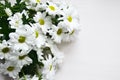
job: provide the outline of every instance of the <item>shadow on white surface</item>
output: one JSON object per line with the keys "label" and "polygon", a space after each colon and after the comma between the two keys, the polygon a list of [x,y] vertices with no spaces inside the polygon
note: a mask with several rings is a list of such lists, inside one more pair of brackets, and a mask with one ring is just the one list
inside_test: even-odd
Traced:
{"label": "shadow on white surface", "polygon": [[80,15],[81,22],[80,22],[82,26],[82,30],[80,33],[79,40],[73,45],[68,46],[63,50],[65,53],[65,57],[64,64],[61,70],[57,75],[56,80],[120,80],[120,4],[119,6],[120,1],[118,0],[77,0],[75,1],[71,0],[76,7],[78,8]]}

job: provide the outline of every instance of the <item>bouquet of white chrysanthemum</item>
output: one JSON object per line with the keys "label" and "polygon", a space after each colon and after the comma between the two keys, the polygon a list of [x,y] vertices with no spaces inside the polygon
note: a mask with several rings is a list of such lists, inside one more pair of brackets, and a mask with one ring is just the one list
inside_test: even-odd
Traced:
{"label": "bouquet of white chrysanthemum", "polygon": [[56,44],[61,43],[67,41],[71,41],[77,34],[78,36],[79,28],[79,17],[77,13],[74,8],[64,3],[59,2],[47,1],[42,2],[41,0],[17,0],[13,5],[10,1],[6,0],[1,0],[0,3],[0,58],[1,62],[0,67],[0,72],[3,74],[8,75],[15,80],[54,80],[54,76],[57,69],[58,69],[59,65],[62,61],[63,57],[63,53],[60,52]]}

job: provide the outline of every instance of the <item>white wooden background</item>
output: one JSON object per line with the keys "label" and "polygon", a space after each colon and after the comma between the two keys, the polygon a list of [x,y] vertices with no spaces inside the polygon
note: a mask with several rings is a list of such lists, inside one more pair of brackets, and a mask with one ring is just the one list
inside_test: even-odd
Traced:
{"label": "white wooden background", "polygon": [[[65,46],[63,47],[62,48],[60,44],[60,49],[65,53],[65,57],[63,65],[59,71],[56,75],[56,79],[54,80],[120,80],[120,0],[71,0],[72,4],[75,5],[78,10],[79,10],[80,16],[81,22],[80,20],[81,26],[81,31],[76,41],[70,44],[62,44]],[[0,80],[9,80],[7,79],[3,79],[2,75],[1,77],[0,75]]]}

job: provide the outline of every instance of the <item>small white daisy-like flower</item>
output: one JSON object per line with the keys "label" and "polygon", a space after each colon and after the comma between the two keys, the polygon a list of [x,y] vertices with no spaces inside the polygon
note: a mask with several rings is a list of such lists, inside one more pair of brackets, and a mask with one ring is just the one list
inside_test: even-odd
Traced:
{"label": "small white daisy-like flower", "polygon": [[7,59],[11,56],[12,50],[11,46],[4,40],[1,44],[0,42],[0,59],[5,59],[3,58]]}
{"label": "small white daisy-like flower", "polygon": [[64,27],[60,26],[53,26],[55,25],[51,26],[54,28],[51,30],[54,30],[48,33],[53,36],[51,38],[54,42],[58,43],[62,43],[61,42],[64,37],[64,33],[65,31]]}
{"label": "small white daisy-like flower", "polygon": [[21,49],[26,51],[30,49],[33,44],[34,40],[33,32],[32,31],[30,26],[28,25],[23,25],[23,27],[22,27],[18,29],[17,29],[15,33],[11,33],[9,34],[10,40],[9,41],[14,44],[13,46],[15,50],[20,50]]}
{"label": "small white daisy-like flower", "polygon": [[54,60],[55,64],[61,64],[64,57],[64,54],[63,53],[59,51],[58,47],[54,44],[55,45],[51,44],[46,45],[49,46],[53,55],[54,55]]}
{"label": "small white daisy-like flower", "polygon": [[48,80],[54,80],[54,76],[56,71],[55,69],[54,58],[53,59],[51,55],[49,55],[47,59],[42,61],[44,65],[42,72],[43,75],[42,76],[43,79]]}
{"label": "small white daisy-like flower", "polygon": [[61,12],[57,5],[53,3],[48,1],[47,3],[48,3],[46,10],[46,12],[47,12],[51,15],[55,16],[56,14],[60,14]]}
{"label": "small white daisy-like flower", "polygon": [[51,24],[51,18],[50,17],[46,17],[46,13],[42,13],[38,12],[37,13],[34,18],[34,21],[39,25],[42,30],[43,33],[46,33],[51,26],[52,22]]}
{"label": "small white daisy-like flower", "polygon": [[6,62],[6,63],[0,66],[1,68],[2,66],[1,72],[5,74],[7,74],[11,77],[15,79],[16,78],[18,77],[18,73],[20,72],[20,68],[18,66],[17,67],[15,63],[10,62]]}
{"label": "small white daisy-like flower", "polygon": [[15,13],[14,15],[8,18],[9,22],[11,28],[16,29],[20,27],[23,23],[22,18],[22,14],[20,13]]}
{"label": "small white daisy-like flower", "polygon": [[39,12],[39,11],[44,10],[48,7],[47,6],[46,4],[37,4],[35,8],[35,10]]}
{"label": "small white daisy-like flower", "polygon": [[43,34],[40,28],[41,27],[36,24],[31,24],[31,26],[33,31],[34,37],[35,35],[34,46],[37,46],[35,47],[39,48],[46,43],[46,39]]}
{"label": "small white daisy-like flower", "polygon": [[6,8],[5,11],[8,16],[12,16],[12,10],[11,12],[10,8]]}
{"label": "small white daisy-like flower", "polygon": [[79,20],[79,16],[76,11],[72,8],[71,7],[70,5],[68,8],[64,9],[64,13],[65,13],[63,17],[60,19],[64,20],[62,21],[57,25],[64,27],[64,31],[65,29],[67,33],[65,34],[64,35],[63,41],[69,41],[74,40],[74,39],[77,35],[80,29]]}
{"label": "small white daisy-like flower", "polygon": [[52,55],[53,53],[54,58],[51,58],[51,56],[47,58],[49,59],[52,59],[53,60],[53,64],[57,66],[61,64],[62,64],[63,58],[64,58],[64,54],[60,51],[59,50],[56,44],[52,43],[49,42],[48,44],[47,42],[45,46],[49,47],[51,51]]}
{"label": "small white daisy-like flower", "polygon": [[60,24],[65,27],[66,27],[69,32],[71,32],[75,29],[79,29],[79,16],[75,10],[73,8],[69,7],[70,8],[66,9],[63,10],[65,14],[64,14],[63,18],[60,19],[64,20],[58,24]]}
{"label": "small white daisy-like flower", "polygon": [[28,55],[27,54],[29,53],[23,53],[18,52],[14,53],[14,56],[11,56],[9,60],[17,63],[15,64],[21,68],[25,65],[30,65],[28,64],[32,63],[32,59],[28,57]]}

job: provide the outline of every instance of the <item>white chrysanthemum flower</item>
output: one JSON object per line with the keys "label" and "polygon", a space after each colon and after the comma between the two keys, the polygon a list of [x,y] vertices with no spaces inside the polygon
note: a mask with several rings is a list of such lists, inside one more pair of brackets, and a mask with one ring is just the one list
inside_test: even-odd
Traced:
{"label": "white chrysanthemum flower", "polygon": [[14,15],[8,18],[9,22],[11,28],[16,29],[20,27],[23,23],[22,18],[22,14],[20,13],[15,13]]}
{"label": "white chrysanthemum flower", "polygon": [[37,13],[34,18],[34,21],[39,25],[43,32],[44,33],[46,33],[51,26],[52,22],[51,24],[51,18],[50,17],[46,17],[46,13],[42,13],[38,12]]}
{"label": "white chrysanthemum flower", "polygon": [[47,59],[43,61],[42,61],[44,65],[42,72],[42,78],[46,80],[54,80],[54,76],[56,71],[55,69],[54,58],[53,59],[51,55],[49,55]]}
{"label": "white chrysanthemum flower", "polygon": [[22,25],[24,26],[18,29],[17,28],[15,33],[11,33],[9,34],[10,40],[9,41],[14,44],[13,46],[15,50],[18,50],[23,49],[21,50],[26,51],[32,48],[30,47],[35,44],[33,44],[33,43],[35,39],[34,40],[34,36],[30,26],[28,25]]}
{"label": "white chrysanthemum flower", "polygon": [[69,41],[74,40],[79,33],[80,27],[78,23],[75,24],[77,27],[73,27],[75,26],[73,24],[75,23],[70,23],[66,24],[68,22],[63,21],[65,22],[60,22],[59,25],[64,26],[64,29],[62,30],[65,30],[64,34],[64,38],[63,36],[62,41],[66,41],[65,42]]}
{"label": "white chrysanthemum flower", "polygon": [[15,63],[9,62],[4,63],[6,64],[0,65],[0,69],[2,69],[0,71],[5,74],[8,74],[10,77],[14,78],[14,79],[18,77],[18,73],[20,72],[20,68],[18,66],[17,67]]}
{"label": "white chrysanthemum flower", "polygon": [[6,8],[5,11],[8,16],[12,16],[12,10],[11,12],[10,8]]}
{"label": "white chrysanthemum flower", "polygon": [[56,4],[53,3],[48,1],[47,3],[48,3],[46,10],[46,12],[47,12],[51,15],[56,16],[54,15],[58,14],[56,15],[61,14],[61,11]]}
{"label": "white chrysanthemum flower", "polygon": [[64,14],[63,18],[60,18],[64,21],[59,23],[60,24],[65,27],[66,27],[69,32],[73,32],[74,29],[77,29],[78,31],[79,27],[79,16],[75,10],[73,9],[75,8],[68,7],[70,8],[66,9],[63,10],[65,14]]}
{"label": "white chrysanthemum flower", "polygon": [[0,42],[0,59],[5,59],[3,58],[7,59],[11,56],[12,50],[11,46],[4,40],[1,44]]}
{"label": "white chrysanthemum flower", "polygon": [[58,26],[53,25],[52,27],[52,31],[49,31],[49,34],[53,36],[51,38],[54,42],[58,43],[61,43],[62,39],[64,38],[65,28],[61,26],[58,25]]}
{"label": "white chrysanthemum flower", "polygon": [[36,11],[41,11],[46,9],[47,7],[47,5],[45,4],[37,4],[35,8]]}
{"label": "white chrysanthemum flower", "polygon": [[74,9],[73,7],[72,9],[70,5],[69,7],[64,9],[63,12],[64,10],[64,14],[62,18],[59,19],[64,21],[61,21],[58,25],[58,26],[62,26],[63,28],[63,30],[65,30],[63,41],[70,41],[74,39],[77,35],[80,29],[79,21],[79,17],[77,13]]}
{"label": "white chrysanthemum flower", "polygon": [[34,37],[35,35],[34,45],[38,48],[39,48],[46,43],[46,39],[43,34],[40,28],[41,27],[36,24],[31,24],[33,32]]}
{"label": "white chrysanthemum flower", "polygon": [[51,52],[54,56],[54,60],[56,64],[58,64],[62,63],[64,56],[65,55],[61,52],[59,50],[57,46],[58,45],[56,45],[52,43],[47,43],[46,46],[50,48]]}
{"label": "white chrysanthemum flower", "polygon": [[32,63],[32,59],[28,57],[28,54],[27,56],[28,53],[25,53],[15,52],[14,55],[9,58],[10,61],[14,62],[15,60],[17,67],[18,65],[21,69],[24,65],[30,65],[28,64]]}
{"label": "white chrysanthemum flower", "polygon": [[53,52],[55,64],[61,64],[63,60],[64,56],[65,55],[61,52],[59,50],[57,46],[52,44],[48,44],[49,48],[50,47],[52,54]]}

